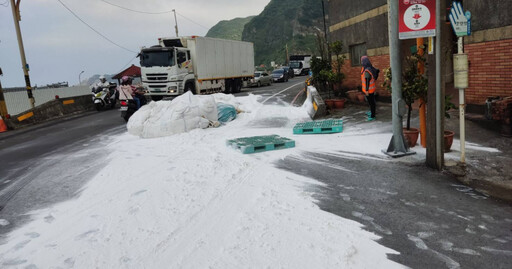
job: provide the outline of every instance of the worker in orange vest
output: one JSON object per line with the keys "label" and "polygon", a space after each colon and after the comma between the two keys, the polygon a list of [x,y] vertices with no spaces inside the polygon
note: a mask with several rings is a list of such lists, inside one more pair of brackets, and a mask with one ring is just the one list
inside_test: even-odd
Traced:
{"label": "worker in orange vest", "polygon": [[361,74],[362,90],[365,95],[369,105],[370,109],[367,113],[368,118],[366,119],[369,121],[375,120],[376,114],[376,101],[375,99],[376,83],[379,73],[379,69],[373,67],[368,57],[363,55],[361,58],[361,66],[362,64]]}

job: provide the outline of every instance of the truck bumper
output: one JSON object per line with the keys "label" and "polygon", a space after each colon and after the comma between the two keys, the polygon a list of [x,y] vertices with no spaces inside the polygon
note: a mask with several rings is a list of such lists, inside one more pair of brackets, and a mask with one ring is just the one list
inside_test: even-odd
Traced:
{"label": "truck bumper", "polygon": [[144,85],[147,91],[147,94],[151,96],[177,96],[181,94],[183,90],[179,88],[179,83],[172,82],[172,83],[161,84],[159,85],[146,84]]}

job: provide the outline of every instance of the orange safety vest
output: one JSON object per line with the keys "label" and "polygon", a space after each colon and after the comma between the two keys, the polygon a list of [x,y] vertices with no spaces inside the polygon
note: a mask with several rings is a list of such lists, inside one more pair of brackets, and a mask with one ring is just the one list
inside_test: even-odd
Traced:
{"label": "orange safety vest", "polygon": [[375,92],[376,88],[375,80],[374,77],[370,71],[368,70],[365,71],[363,66],[361,72],[362,90],[365,94],[366,92],[367,87],[366,83],[365,74],[367,72],[371,75],[370,84],[368,88],[369,94],[373,94]]}

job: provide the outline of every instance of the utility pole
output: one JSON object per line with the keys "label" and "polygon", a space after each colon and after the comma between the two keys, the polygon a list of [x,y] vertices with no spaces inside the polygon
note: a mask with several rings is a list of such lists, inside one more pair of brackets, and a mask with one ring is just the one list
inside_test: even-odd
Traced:
{"label": "utility pole", "polygon": [[436,146],[436,166],[438,170],[442,170],[444,159],[444,152],[442,147],[443,131],[442,120],[444,116],[444,107],[442,107],[442,81],[441,74],[442,76],[441,57],[442,52],[441,49],[441,5],[440,0],[436,0],[436,31],[435,44],[436,80]]}
{"label": "utility pole", "polygon": [[325,42],[326,40],[328,58],[329,62],[329,65],[331,65],[331,61],[332,61],[330,48],[329,43],[329,39],[328,39],[326,23],[325,14],[324,0],[321,0],[322,4],[323,20],[324,28]]}
{"label": "utility pole", "polygon": [[289,66],[289,53],[287,43],[285,48],[286,52],[286,57],[285,55],[286,59],[285,60],[286,66]]}
{"label": "utility pole", "polygon": [[391,69],[393,77],[392,82],[392,110],[393,136],[387,149],[382,151],[387,155],[393,157],[400,157],[415,154],[415,152],[410,151],[405,141],[403,134],[403,124],[402,120],[405,113],[405,102],[402,98],[402,69],[400,55],[399,24],[398,0],[388,0],[388,22],[389,34],[390,56]]}
{"label": "utility pole", "polygon": [[178,27],[176,13],[175,9],[173,9],[172,12],[174,12],[175,24],[176,37],[179,37],[178,31]]}
{"label": "utility pole", "polygon": [[22,0],[17,0],[15,4],[15,0],[11,0],[11,4],[14,22],[16,30],[21,59],[22,63],[22,67],[24,71],[25,80],[28,97],[30,101],[31,107],[34,108],[35,104],[35,100],[32,93],[32,89],[30,81],[29,72],[29,66],[26,61],[25,53],[23,43],[19,22],[21,21],[21,17],[19,9],[20,1]]}

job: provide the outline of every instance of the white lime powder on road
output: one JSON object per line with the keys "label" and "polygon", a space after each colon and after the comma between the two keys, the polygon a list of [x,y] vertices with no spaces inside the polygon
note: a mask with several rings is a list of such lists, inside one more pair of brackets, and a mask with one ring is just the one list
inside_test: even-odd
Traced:
{"label": "white lime powder on road", "polygon": [[[308,185],[321,183],[275,168],[273,162],[290,155],[300,155],[305,151],[319,151],[339,154],[340,150],[359,153],[354,158],[375,158],[389,139],[390,133],[375,134],[363,144],[359,135],[364,132],[358,127],[345,127],[345,133],[319,136],[294,136],[291,131],[295,123],[310,119],[303,108],[261,105],[257,96],[235,98],[243,111],[236,120],[218,128],[198,129],[162,138],[144,139],[126,133],[117,138],[108,148],[112,151],[109,165],[89,182],[75,199],[32,213],[32,221],[9,234],[4,244],[0,245],[0,259],[2,267],[25,268],[48,268],[52,267],[73,268],[399,268],[403,266],[387,259],[387,254],[400,254],[395,251],[377,244],[378,236],[364,230],[361,224],[320,210],[306,189]],[[296,148],[246,155],[225,146],[226,140],[239,137],[275,134],[296,139]],[[262,128],[261,124],[278,118],[283,126]],[[376,129],[384,129],[384,124],[372,123]]]}

